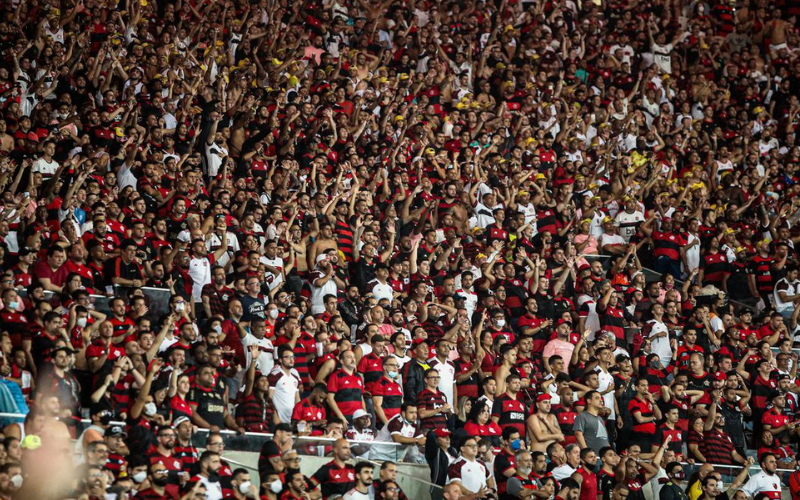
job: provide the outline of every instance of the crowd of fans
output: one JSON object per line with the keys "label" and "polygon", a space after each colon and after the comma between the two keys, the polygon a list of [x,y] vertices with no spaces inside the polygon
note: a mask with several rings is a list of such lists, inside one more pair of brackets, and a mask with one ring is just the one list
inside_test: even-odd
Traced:
{"label": "crowd of fans", "polygon": [[[0,448],[0,498],[349,500],[406,499],[397,482],[398,462],[428,464],[433,499],[780,499],[784,488],[800,499],[800,473],[794,473],[800,436],[795,338],[800,339],[800,269],[795,245],[800,242],[800,35],[800,4],[791,0],[469,0],[457,2],[356,0],[15,0],[4,2],[0,31],[0,409],[7,419]],[[226,461],[225,436],[248,432],[275,435],[261,447],[257,471]],[[327,458],[312,468],[310,455]]]}

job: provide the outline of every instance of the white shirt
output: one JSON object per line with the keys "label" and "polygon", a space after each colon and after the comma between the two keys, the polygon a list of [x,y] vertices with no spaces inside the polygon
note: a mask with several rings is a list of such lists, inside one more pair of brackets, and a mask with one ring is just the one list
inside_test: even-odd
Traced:
{"label": "white shirt", "polygon": [[631,238],[636,232],[640,224],[644,222],[645,220],[643,213],[637,210],[632,213],[623,210],[618,213],[616,217],[616,221],[619,228],[620,234],[627,244],[629,243]]}
{"label": "white shirt", "polygon": [[[602,392],[607,390],[614,381],[613,375],[612,375],[598,366],[594,369],[598,376],[598,382],[599,384],[598,391]],[[604,406],[610,409],[612,413],[606,418],[609,420],[616,420],[615,408],[614,404],[615,398],[615,391],[611,391],[602,396],[604,401]]]}
{"label": "white shirt", "polygon": [[283,371],[280,366],[275,366],[270,375],[270,388],[274,405],[281,423],[291,423],[291,417],[295,404],[296,395],[298,394],[301,383],[301,379],[299,373],[296,369],[292,368],[289,374]]}
{"label": "white shirt", "polygon": [[664,323],[653,320],[647,321],[652,325],[652,329],[650,333],[650,337],[652,340],[651,347],[652,345],[652,352],[658,355],[663,366],[666,366],[672,358],[672,351],[669,340],[669,336],[661,337],[657,339],[653,339],[654,336],[661,333],[668,333],[668,329]]}
{"label": "white shirt", "polygon": [[215,179],[217,176],[224,157],[228,156],[228,150],[213,143],[211,145],[207,144],[205,148],[206,158],[208,169],[208,176]]}
{"label": "white shirt", "polygon": [[439,383],[437,388],[444,393],[446,401],[453,409],[455,406],[453,388],[455,380],[456,372],[454,365],[449,361],[443,363],[438,360],[438,358],[434,358],[428,361],[430,367],[437,370],[440,378]]}
{"label": "white shirt", "polygon": [[487,486],[487,480],[490,476],[490,472],[485,464],[478,460],[470,461],[462,456],[452,463],[448,471],[447,484],[454,482],[460,482],[463,487],[469,491],[475,493]]}
{"label": "white shirt", "polygon": [[41,173],[45,177],[49,177],[53,176],[59,167],[58,162],[54,161],[47,162],[43,157],[36,160],[33,166],[33,173]]}
{"label": "white shirt", "polygon": [[202,300],[201,296],[202,288],[207,284],[211,283],[211,264],[208,257],[197,258],[193,256],[190,260],[188,272],[193,281],[192,296],[192,300],[195,302],[201,302]]}
{"label": "white shirt", "polygon": [[267,258],[264,254],[259,260],[262,263],[275,268],[280,272],[276,275],[270,272],[265,273],[265,281],[271,290],[283,281],[283,273],[284,263],[282,258],[276,255],[276,257],[272,259]]}
{"label": "white shirt", "polygon": [[391,302],[393,298],[393,288],[388,283],[381,283],[377,278],[370,281],[367,285],[367,289],[372,291],[374,298],[378,301],[385,299],[389,300]]}
{"label": "white shirt", "polygon": [[256,360],[256,369],[263,374],[269,374],[273,371],[274,363],[274,347],[270,339],[264,338],[259,339],[248,332],[242,339],[242,344],[245,350],[246,362],[245,370],[249,367],[252,360],[249,348],[252,345],[258,345],[260,353]]}
{"label": "white shirt", "polygon": [[[224,267],[229,261],[231,259],[230,254],[234,254],[240,250],[239,241],[233,233],[227,231],[228,248],[228,252],[222,255],[216,263]],[[212,252],[221,247],[222,245],[222,239],[213,232],[206,238],[206,247],[208,252]]]}
{"label": "white shirt", "polygon": [[653,43],[652,48],[655,65],[663,72],[669,74],[671,73],[671,57],[670,55],[673,49],[673,44],[660,45]]}
{"label": "white shirt", "polygon": [[465,302],[464,306],[467,311],[469,317],[471,317],[476,309],[478,301],[478,295],[473,291],[468,291],[461,288],[456,289],[456,294],[465,298]]}
{"label": "white shirt", "polygon": [[[701,245],[698,244],[686,250],[686,258],[688,266],[688,269],[684,269],[684,272],[688,274],[693,270],[699,267],[700,257],[700,249]],[[699,237],[691,233],[687,233],[687,244],[690,244],[697,240],[699,241]]]}
{"label": "white shirt", "polygon": [[570,477],[577,470],[566,463],[562,465],[553,469],[552,474],[555,479],[560,482],[566,478]]}
{"label": "white shirt", "polygon": [[206,488],[206,500],[221,500],[223,497],[220,481],[212,482],[208,479],[198,474],[199,482],[202,483]]}
{"label": "white shirt", "polygon": [[779,500],[781,497],[781,481],[778,475],[768,475],[763,470],[753,475],[752,475],[745,485],[741,488],[750,498],[754,498],[759,493],[764,492],[772,499]]}

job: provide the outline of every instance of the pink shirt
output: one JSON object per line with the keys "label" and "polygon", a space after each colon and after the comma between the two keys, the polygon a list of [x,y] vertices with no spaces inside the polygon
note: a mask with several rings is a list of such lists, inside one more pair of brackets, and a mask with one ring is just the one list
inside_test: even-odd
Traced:
{"label": "pink shirt", "polygon": [[571,343],[562,341],[556,338],[548,342],[545,346],[543,352],[543,356],[545,359],[557,355],[561,356],[564,362],[563,367],[563,372],[567,373],[570,362],[575,346]]}

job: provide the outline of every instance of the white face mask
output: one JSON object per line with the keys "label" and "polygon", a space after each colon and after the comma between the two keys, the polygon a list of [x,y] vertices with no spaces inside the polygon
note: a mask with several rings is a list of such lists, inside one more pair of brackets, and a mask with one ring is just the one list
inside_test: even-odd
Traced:
{"label": "white face mask", "polygon": [[185,308],[185,304],[183,303],[178,303],[175,308],[177,312],[183,312]]}
{"label": "white face mask", "polygon": [[251,485],[251,481],[247,481],[240,484],[239,484],[238,488],[240,493],[244,495],[248,494]]}
{"label": "white face mask", "polygon": [[157,411],[157,407],[155,403],[151,402],[147,403],[146,403],[144,408],[144,412],[146,416],[151,417],[155,415]]}
{"label": "white face mask", "polygon": [[22,475],[18,474],[16,474],[10,478],[10,480],[13,486],[18,489],[22,486],[23,482],[24,479]]}
{"label": "white face mask", "polygon": [[270,489],[273,493],[277,494],[281,492],[283,488],[281,481],[277,479],[270,484]]}
{"label": "white face mask", "polygon": [[78,318],[77,321],[77,325],[82,328],[85,328],[87,324],[87,318]]}
{"label": "white face mask", "polygon": [[20,304],[16,301],[12,301],[7,304],[7,307],[8,309],[16,311],[18,309],[19,305]]}
{"label": "white face mask", "polygon": [[133,481],[138,484],[142,483],[146,478],[147,476],[147,472],[145,471],[139,471],[132,476]]}
{"label": "white face mask", "polygon": [[275,319],[279,316],[279,311],[277,308],[269,310],[269,314],[270,318]]}
{"label": "white face mask", "polygon": [[222,328],[221,325],[217,324],[219,325],[214,325],[213,329],[216,333],[220,333],[222,332]]}
{"label": "white face mask", "polygon": [[496,321],[496,325],[500,328],[504,327],[505,323],[505,321],[504,319],[500,319]]}

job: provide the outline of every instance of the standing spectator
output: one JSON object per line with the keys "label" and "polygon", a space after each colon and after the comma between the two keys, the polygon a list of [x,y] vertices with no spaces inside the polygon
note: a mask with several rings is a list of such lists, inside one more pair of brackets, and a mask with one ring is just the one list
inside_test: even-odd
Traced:
{"label": "standing spectator", "polygon": [[452,411],[451,407],[447,402],[444,393],[438,389],[440,377],[438,371],[432,368],[425,371],[424,376],[426,387],[417,395],[416,402],[416,406],[419,412],[420,423],[422,430],[426,433],[431,430],[447,427],[447,421]]}
{"label": "standing spectator", "polygon": [[319,468],[309,479],[310,484],[314,487],[321,486],[322,499],[327,499],[333,496],[338,496],[343,495],[351,490],[356,484],[355,469],[346,463],[351,458],[350,443],[345,439],[337,439],[333,446],[333,460]]}
{"label": "standing spectator", "polygon": [[364,395],[364,381],[356,371],[355,355],[350,349],[340,353],[339,358],[341,369],[334,372],[329,376],[327,402],[336,417],[342,420],[352,424],[353,415],[357,409],[365,410]]}
{"label": "standing spectator", "polygon": [[596,391],[590,391],[585,394],[583,399],[586,403],[586,409],[577,416],[573,425],[573,429],[578,443],[582,449],[589,448],[595,451],[596,454],[605,447],[609,446],[609,441],[605,421],[599,415],[604,406],[603,397]]}
{"label": "standing spectator", "polygon": [[278,363],[272,370],[269,375],[269,397],[275,408],[275,417],[279,423],[291,423],[292,412],[300,400],[300,392],[301,382],[299,373],[293,368],[295,355],[290,345],[282,345],[277,349]]}

